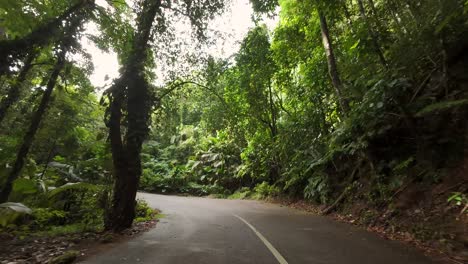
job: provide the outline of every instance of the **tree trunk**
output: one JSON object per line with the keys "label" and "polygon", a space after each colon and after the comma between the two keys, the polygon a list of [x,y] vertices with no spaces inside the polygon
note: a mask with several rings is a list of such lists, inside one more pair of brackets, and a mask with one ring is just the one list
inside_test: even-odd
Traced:
{"label": "tree trunk", "polygon": [[[270,126],[272,143],[275,144],[277,140],[278,131],[277,118],[278,120],[277,115],[278,115],[273,96],[273,91],[271,83],[271,79],[269,85],[268,83],[269,102],[269,106],[271,114],[271,124]],[[271,161],[269,173],[270,183],[273,184],[279,179],[280,175],[280,170],[281,166],[279,157],[278,157],[276,150],[273,154],[272,161]]]}
{"label": "tree trunk", "polygon": [[[117,232],[130,227],[135,216],[135,199],[142,170],[140,156],[142,144],[149,131],[148,123],[151,107],[148,85],[144,72],[144,64],[147,59],[147,50],[151,35],[152,24],[161,5],[161,1],[146,0],[142,4],[142,11],[138,17],[137,30],[133,39],[132,52],[124,66],[124,72],[117,82],[111,89],[113,95],[110,111],[109,128],[114,170],[115,181],[111,208],[106,217],[105,229]],[[128,124],[124,142],[122,138],[121,123],[125,94],[127,95],[126,107]]]}
{"label": "tree trunk", "polygon": [[342,110],[346,116],[349,111],[349,105],[347,99],[343,95],[343,86],[339,74],[337,67],[336,60],[331,40],[325,15],[323,14],[321,10],[318,10],[322,35],[322,40],[323,44],[326,54],[328,66],[329,75],[336,92],[340,106]]}
{"label": "tree trunk", "polygon": [[62,51],[59,55],[50,77],[38,108],[34,114],[32,118],[31,123],[28,130],[23,139],[23,142],[17,154],[15,162],[11,171],[0,193],[0,203],[6,202],[12,190],[13,183],[19,176],[24,165],[24,162],[27,156],[33,141],[35,135],[38,129],[43,116],[46,111],[48,105],[54,88],[58,78],[59,74],[63,67],[65,62],[65,57],[66,49],[62,49]]}
{"label": "tree trunk", "polygon": [[271,136],[273,140],[275,140],[277,136],[278,132],[277,123],[277,109],[274,102],[273,95],[273,91],[271,85],[271,81],[268,86],[269,90],[268,91],[269,95],[269,99],[268,97],[270,111],[271,117],[270,115],[271,123],[270,128],[271,132]]}
{"label": "tree trunk", "polygon": [[132,182],[132,178],[128,171],[128,154],[125,150],[122,138],[121,124],[122,116],[122,109],[124,97],[123,92],[122,79],[120,79],[115,83],[116,92],[114,93],[110,107],[109,132],[111,147],[114,169],[114,181],[112,205],[111,204],[110,212],[107,212],[105,220],[105,228],[108,230],[112,230],[119,231],[131,226],[135,213],[135,204],[136,184]]}
{"label": "tree trunk", "polygon": [[32,67],[32,63],[34,60],[37,54],[36,52],[31,52],[28,56],[14,84],[10,88],[5,98],[2,99],[0,103],[0,126],[4,119],[9,108],[17,102],[20,95],[21,88],[23,84],[26,79],[27,75]]}
{"label": "tree trunk", "polygon": [[0,41],[0,76],[2,76],[10,71],[10,68],[15,60],[19,59],[29,52],[35,47],[41,47],[50,43],[54,37],[58,36],[60,32],[60,29],[63,25],[63,21],[70,17],[72,14],[76,13],[86,7],[94,5],[93,0],[79,0],[79,2],[68,9],[60,16],[43,25],[40,26],[24,37],[17,39]]}
{"label": "tree trunk", "polygon": [[371,37],[374,48],[375,51],[378,56],[380,61],[384,67],[387,67],[387,62],[384,56],[381,48],[379,44],[378,37],[374,30],[373,29],[371,23],[370,23],[363,4],[362,0],[358,0],[358,5],[361,16],[365,23],[367,27],[369,34]]}

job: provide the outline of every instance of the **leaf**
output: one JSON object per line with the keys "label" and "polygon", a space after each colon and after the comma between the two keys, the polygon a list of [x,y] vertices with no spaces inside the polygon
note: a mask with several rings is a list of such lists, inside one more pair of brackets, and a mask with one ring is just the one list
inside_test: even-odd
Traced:
{"label": "leaf", "polygon": [[7,225],[15,223],[17,219],[23,215],[28,215],[32,213],[32,210],[24,205],[24,204],[19,203],[7,202],[8,203],[4,203],[0,204],[0,226],[7,226]]}
{"label": "leaf", "polygon": [[468,99],[462,99],[464,100],[446,101],[440,102],[429,105],[425,107],[421,110],[416,113],[415,116],[420,117],[421,117],[436,111],[442,111],[468,104]]}
{"label": "leaf", "polygon": [[88,183],[82,182],[78,182],[80,183],[68,183],[52,190],[48,193],[49,198],[55,196],[68,190],[79,190],[83,191],[86,190],[95,191],[99,188],[97,187],[99,186]]}
{"label": "leaf", "polygon": [[209,162],[212,162],[219,159],[220,155],[221,154],[217,153],[213,155],[212,155],[209,160]]}
{"label": "leaf", "polygon": [[198,166],[202,163],[199,161],[195,161],[197,162],[194,162],[192,167],[191,168],[192,172],[193,171],[198,168]]}
{"label": "leaf", "polygon": [[[55,161],[51,162],[49,162],[48,166],[57,169],[57,170],[60,174],[73,181],[84,181],[74,173],[74,167],[71,165],[66,164]],[[57,160],[57,156],[55,159]]]}
{"label": "leaf", "polygon": [[0,209],[9,209],[15,212],[20,213],[27,214],[31,214],[32,212],[32,210],[28,207],[21,203],[8,202],[0,204]]}
{"label": "leaf", "polygon": [[449,24],[452,19],[452,18],[456,17],[457,13],[458,12],[453,12],[453,13],[445,17],[445,18],[436,28],[435,33],[438,34]]}
{"label": "leaf", "polygon": [[454,192],[456,193],[452,193],[454,194],[448,198],[447,201],[449,202],[457,198],[458,196],[459,198],[461,194],[457,192]]}
{"label": "leaf", "polygon": [[357,48],[360,43],[360,40],[356,41],[353,45],[353,46],[350,47],[350,51],[351,51]]}
{"label": "leaf", "polygon": [[218,161],[212,165],[216,168],[221,167],[224,163],[224,161],[222,160],[220,161]]}
{"label": "leaf", "polygon": [[21,178],[16,180],[15,180],[13,184],[13,191],[22,194],[33,194],[38,192],[38,189],[35,181],[28,179]]}

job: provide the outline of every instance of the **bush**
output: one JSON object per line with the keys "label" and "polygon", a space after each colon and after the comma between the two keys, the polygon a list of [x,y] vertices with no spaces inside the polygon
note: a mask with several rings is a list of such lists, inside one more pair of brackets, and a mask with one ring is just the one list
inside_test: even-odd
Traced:
{"label": "bush", "polygon": [[305,187],[304,192],[304,197],[309,200],[318,202],[323,203],[327,203],[329,196],[330,191],[329,188],[328,178],[326,174],[321,172],[317,172],[308,180],[308,185]]}
{"label": "bush", "polygon": [[273,185],[270,185],[265,181],[255,186],[254,191],[258,196],[261,196],[258,198],[263,198],[271,196],[278,196],[276,195],[280,194],[280,189],[277,187]]}
{"label": "bush", "polygon": [[99,201],[105,189],[101,186],[85,183],[69,183],[55,189],[48,193],[49,201],[49,207],[55,210],[65,211],[67,214],[64,224],[74,223],[79,222],[91,226],[96,226],[101,225],[103,221],[102,217],[104,208],[101,208]]}
{"label": "bush", "polygon": [[135,222],[139,222],[148,221],[154,219],[154,218],[156,214],[156,210],[150,207],[146,201],[139,199],[137,199],[136,209],[135,216]]}
{"label": "bush", "polygon": [[250,190],[251,189],[247,187],[243,187],[239,189],[227,198],[232,199],[245,199],[251,196],[254,193]]}
{"label": "bush", "polygon": [[67,214],[65,211],[60,210],[56,210],[49,208],[37,208],[35,209],[34,209],[32,214],[33,218],[33,225],[34,227],[39,229],[43,229],[48,226],[55,225],[60,225],[66,222]]}

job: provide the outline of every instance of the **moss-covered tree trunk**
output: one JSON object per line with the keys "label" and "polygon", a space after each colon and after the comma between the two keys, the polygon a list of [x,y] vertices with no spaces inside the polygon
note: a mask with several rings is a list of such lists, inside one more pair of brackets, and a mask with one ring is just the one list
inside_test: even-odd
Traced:
{"label": "moss-covered tree trunk", "polygon": [[[157,13],[160,9],[161,1],[146,0],[142,4],[141,12],[138,17],[137,26],[133,41],[131,52],[124,66],[124,72],[111,89],[111,95],[110,116],[108,124],[110,132],[110,138],[114,169],[114,183],[112,203],[105,222],[105,228],[117,232],[130,227],[135,216],[135,199],[142,170],[140,156],[142,144],[149,131],[148,122],[151,107],[151,103],[147,81],[145,77],[145,65],[148,55],[148,48],[151,35],[151,29]],[[123,115],[122,109],[126,109],[127,130],[125,136],[122,135],[121,126]]]}

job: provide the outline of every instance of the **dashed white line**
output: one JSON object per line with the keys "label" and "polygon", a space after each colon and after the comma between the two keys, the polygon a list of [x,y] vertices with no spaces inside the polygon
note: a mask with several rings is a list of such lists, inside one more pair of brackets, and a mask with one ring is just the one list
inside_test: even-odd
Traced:
{"label": "dashed white line", "polygon": [[274,256],[280,264],[288,264],[288,263],[280,253],[276,249],[260,232],[256,230],[256,228],[246,221],[246,220],[239,216],[234,214],[235,218],[236,217],[246,224],[260,239],[270,251]]}

